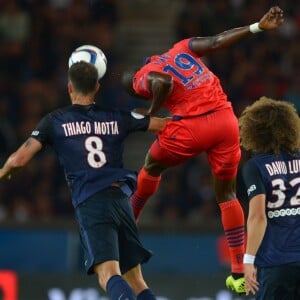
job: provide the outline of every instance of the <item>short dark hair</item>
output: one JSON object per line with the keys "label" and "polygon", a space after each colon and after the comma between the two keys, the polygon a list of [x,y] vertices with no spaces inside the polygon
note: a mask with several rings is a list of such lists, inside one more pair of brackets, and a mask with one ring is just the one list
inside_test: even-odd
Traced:
{"label": "short dark hair", "polygon": [[266,97],[261,97],[261,98],[249,106],[245,108],[239,120],[241,141],[241,145],[247,150],[260,153],[266,153],[270,152],[279,155],[280,151],[285,151],[291,154],[300,151],[300,120],[295,107],[293,104],[285,101],[274,100]]}
{"label": "short dark hair", "polygon": [[75,91],[84,94],[88,94],[94,92],[98,81],[98,74],[97,70],[95,66],[89,63],[81,61],[81,62],[74,63],[69,69],[68,72],[68,76],[70,81],[73,85]]}

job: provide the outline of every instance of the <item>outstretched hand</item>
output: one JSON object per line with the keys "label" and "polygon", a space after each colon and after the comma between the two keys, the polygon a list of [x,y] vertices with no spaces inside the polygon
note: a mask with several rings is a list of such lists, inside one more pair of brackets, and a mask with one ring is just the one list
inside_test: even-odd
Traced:
{"label": "outstretched hand", "polygon": [[284,21],[283,15],[283,11],[280,7],[276,6],[272,7],[271,7],[269,11],[263,16],[259,22],[259,27],[263,30],[270,30],[275,29],[281,25]]}

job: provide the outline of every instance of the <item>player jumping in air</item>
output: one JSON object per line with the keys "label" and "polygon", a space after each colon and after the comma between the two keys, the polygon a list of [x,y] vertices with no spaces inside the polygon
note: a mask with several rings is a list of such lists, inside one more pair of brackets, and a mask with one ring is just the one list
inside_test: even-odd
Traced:
{"label": "player jumping in air", "polygon": [[226,280],[227,287],[239,293],[245,292],[243,272],[244,234],[244,216],[242,208],[236,196],[236,178],[237,170],[240,159],[239,133],[238,122],[231,105],[220,84],[218,77],[209,70],[200,57],[229,46],[243,38],[249,37],[260,31],[276,29],[283,23],[283,11],[278,7],[272,7],[258,22],[251,25],[232,29],[210,37],[194,37],[185,39],[175,44],[171,49],[164,53],[150,57],[144,66],[137,71],[129,71],[124,73],[122,80],[125,89],[132,95],[151,100],[150,108],[144,113],[153,115],[163,106],[170,110],[172,119],[158,136],[146,156],[145,163],[138,176],[138,187],[131,199],[136,219],[138,219],[148,198],[157,191],[161,177],[161,173],[168,168],[185,162],[205,151],[214,176],[216,199],[221,211],[223,225],[231,256],[231,267],[232,273]]}

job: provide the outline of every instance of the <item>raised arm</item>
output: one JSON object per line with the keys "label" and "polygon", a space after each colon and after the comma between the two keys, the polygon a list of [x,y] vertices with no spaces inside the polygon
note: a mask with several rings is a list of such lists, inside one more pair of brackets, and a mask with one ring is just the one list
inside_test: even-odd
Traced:
{"label": "raised arm", "polygon": [[0,170],[0,179],[10,179],[11,175],[15,172],[23,167],[33,158],[35,154],[41,150],[42,146],[42,145],[39,141],[31,137],[27,139],[27,141],[22,145],[21,145],[17,151],[11,154],[4,164],[2,168]]}
{"label": "raised arm", "polygon": [[283,13],[282,9],[277,6],[274,6],[261,18],[259,22],[246,26],[232,29],[218,34],[214,36],[206,37],[197,37],[193,38],[190,46],[192,51],[201,56],[208,54],[214,51],[228,47],[233,44],[240,40],[260,31],[267,30],[272,30],[277,28],[284,22]]}

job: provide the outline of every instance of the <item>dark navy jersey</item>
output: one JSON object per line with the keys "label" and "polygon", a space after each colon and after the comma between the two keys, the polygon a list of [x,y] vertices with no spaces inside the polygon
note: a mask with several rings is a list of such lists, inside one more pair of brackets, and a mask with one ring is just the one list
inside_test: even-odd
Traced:
{"label": "dark navy jersey", "polygon": [[124,141],[128,134],[137,131],[144,131],[148,129],[150,118],[133,113],[117,111],[107,111],[101,110],[99,106],[94,104],[89,106],[75,105],[71,105],[64,108],[55,110],[44,117],[30,136],[41,142],[43,146],[51,145],[57,154],[60,162],[64,169],[67,182],[71,191],[72,197],[72,202],[75,207],[82,202],[97,192],[109,186],[116,181],[125,181],[133,189],[135,189],[136,181],[136,173],[123,168],[123,159]]}
{"label": "dark navy jersey", "polygon": [[300,152],[292,156],[282,152],[278,157],[273,154],[260,154],[256,155],[245,164],[243,170],[243,176],[246,187],[249,200],[259,194],[265,194],[266,198],[266,204],[267,228],[261,245],[256,256],[255,262],[258,266],[265,267],[275,266],[293,262],[300,262]]}

